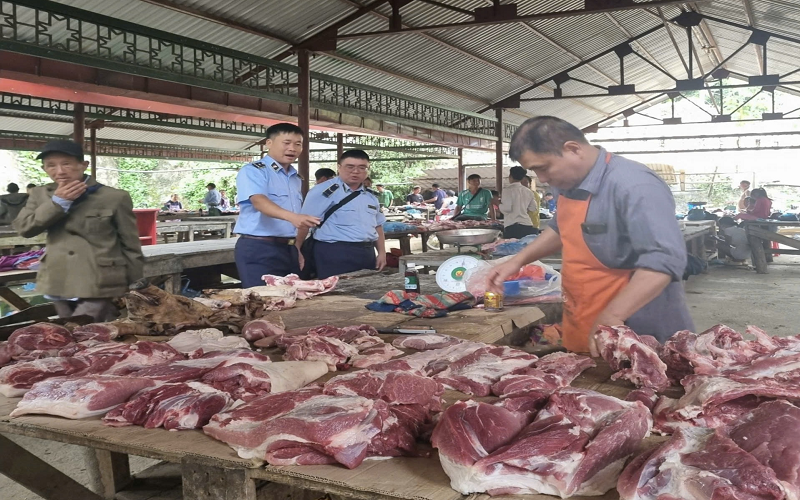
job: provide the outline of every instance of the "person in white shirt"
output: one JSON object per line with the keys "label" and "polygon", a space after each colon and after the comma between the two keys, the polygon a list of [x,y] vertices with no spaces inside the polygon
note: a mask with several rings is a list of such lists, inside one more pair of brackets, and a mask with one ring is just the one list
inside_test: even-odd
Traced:
{"label": "person in white shirt", "polygon": [[534,227],[528,212],[538,210],[536,200],[532,191],[520,183],[526,176],[527,172],[523,167],[515,166],[510,169],[509,181],[510,185],[504,189],[499,207],[504,216],[504,238],[508,239],[513,238],[519,239],[525,236],[538,233],[538,229]]}
{"label": "person in white shirt", "polygon": [[721,256],[727,257],[735,261],[740,262],[744,261],[751,256],[751,249],[745,229],[737,226],[733,218],[729,217],[723,217],[719,219],[718,224],[720,230],[726,241],[718,243],[718,249]]}

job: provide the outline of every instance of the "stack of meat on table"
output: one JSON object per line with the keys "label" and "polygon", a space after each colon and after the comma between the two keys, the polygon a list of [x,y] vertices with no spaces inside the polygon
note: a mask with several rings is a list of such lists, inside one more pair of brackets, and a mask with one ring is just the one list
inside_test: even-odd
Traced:
{"label": "stack of meat on table", "polygon": [[[596,336],[602,355],[619,378],[636,385],[625,400],[570,385],[584,371],[596,365],[590,358],[559,352],[542,357],[509,347],[473,342],[438,334],[400,337],[386,344],[369,325],[338,327],[328,325],[287,332],[282,325],[261,318],[245,324],[240,336],[225,336],[214,328],[183,332],[164,343],[142,341],[130,344],[114,341],[114,326],[99,324],[70,329],[47,323],[19,329],[0,348],[0,394],[22,398],[11,415],[44,414],[72,418],[100,417],[109,426],[136,425],[173,430],[198,429],[232,447],[240,457],[278,465],[338,464],[351,469],[370,459],[431,456],[434,448],[453,488],[461,493],[517,494],[540,493],[563,497],[601,495],[616,487],[623,499],[796,499],[800,485],[800,409],[792,403],[800,398],[800,338],[777,338],[751,327],[752,341],[722,325],[702,334],[679,332],[663,346],[624,327],[602,328]],[[671,435],[669,440],[642,453],[643,441],[653,431]],[[282,362],[250,349],[251,344],[274,347]],[[679,383],[686,389],[679,400],[658,394]],[[328,372],[346,371],[322,383],[314,382]]]}

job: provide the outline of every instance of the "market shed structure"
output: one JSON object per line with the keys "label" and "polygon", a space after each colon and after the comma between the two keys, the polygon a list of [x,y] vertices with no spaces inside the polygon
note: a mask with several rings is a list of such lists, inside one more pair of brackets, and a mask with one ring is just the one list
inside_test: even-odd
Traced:
{"label": "market shed structure", "polygon": [[[149,113],[152,121],[181,116],[213,131],[208,122],[264,127],[281,120],[297,121],[305,129],[388,136],[453,147],[497,151],[497,177],[502,177],[502,145],[526,117],[547,114],[559,116],[589,131],[691,90],[720,94],[728,87],[749,86],[796,93],[800,88],[795,56],[800,40],[800,5],[780,0],[710,0],[690,2],[663,0],[583,0],[502,2],[498,0],[310,0],[267,5],[257,0],[223,3],[206,0],[75,0],[64,1],[2,0],[0,6],[0,91],[74,103],[75,138],[80,140],[86,123],[86,105]],[[717,112],[709,120],[730,121],[737,110],[725,107],[724,98],[713,97]],[[764,119],[789,118],[796,110],[772,110]],[[300,171],[308,176],[308,155],[300,159]],[[256,143],[243,141],[231,151]]]}

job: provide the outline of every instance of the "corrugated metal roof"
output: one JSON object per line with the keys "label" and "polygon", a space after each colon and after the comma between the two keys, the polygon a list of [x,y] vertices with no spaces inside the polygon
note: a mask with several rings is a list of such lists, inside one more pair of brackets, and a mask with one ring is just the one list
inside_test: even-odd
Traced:
{"label": "corrugated metal roof", "polygon": [[[312,70],[450,106],[474,111],[530,86],[532,81],[544,80],[576,64],[576,59],[559,46],[582,58],[591,57],[661,23],[655,9],[648,9],[530,21],[527,26],[519,23],[340,41],[336,53],[348,61],[322,56],[313,59]],[[279,3],[248,0],[221,3],[214,0],[171,0],[173,4],[261,29],[293,41],[303,41],[355,11],[365,0],[299,0]],[[138,0],[57,0],[65,4],[261,56],[272,56],[286,49],[287,44]],[[588,99],[522,103],[521,112],[530,114],[555,114],[583,127],[642,101],[635,96],[609,96]],[[752,7],[754,27],[800,38],[800,2],[783,0],[747,0]],[[707,44],[699,29],[694,30],[694,40],[704,71],[715,67],[717,60],[716,49],[726,58],[748,38],[750,32],[710,21],[706,23],[711,36]],[[686,78],[686,70],[670,38],[663,29],[634,43],[633,47],[677,78]],[[412,2],[401,9],[404,25],[417,26],[469,21],[468,15],[421,2]],[[626,83],[635,83],[639,89],[670,88],[672,80],[637,58],[629,55],[626,61]],[[743,0],[712,0],[695,4],[699,12],[742,24],[749,24]],[[797,45],[774,39],[770,40],[769,72],[785,73],[797,69]],[[593,67],[576,70],[573,75],[605,86],[620,78],[617,57],[613,55],[594,61]],[[517,0],[519,15],[583,8],[583,0]],[[342,29],[341,33],[386,30],[391,9],[385,4]],[[727,64],[728,69],[749,75],[761,73],[753,48],[747,48]],[[438,0],[452,6],[467,10],[492,5],[492,0]],[[685,59],[688,45],[684,30],[673,26],[672,33]],[[689,4],[665,6],[660,9],[668,20],[676,16]],[[593,93],[598,91],[577,82],[569,82],[564,87]],[[546,95],[549,91],[542,88],[526,93],[526,97]],[[521,120],[522,116],[507,113],[509,123]]]}

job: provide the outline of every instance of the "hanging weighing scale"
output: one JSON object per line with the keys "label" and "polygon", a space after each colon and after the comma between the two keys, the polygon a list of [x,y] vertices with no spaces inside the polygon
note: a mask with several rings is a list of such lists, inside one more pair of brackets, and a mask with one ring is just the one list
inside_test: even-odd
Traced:
{"label": "hanging weighing scale", "polygon": [[443,290],[447,292],[466,292],[466,276],[468,271],[471,272],[484,265],[484,261],[471,255],[465,254],[461,254],[450,258],[439,266],[436,273],[436,284]]}

